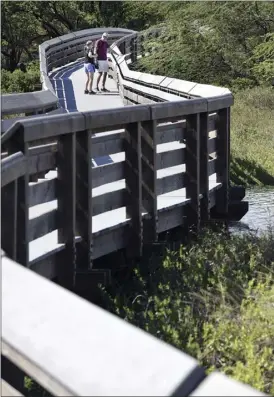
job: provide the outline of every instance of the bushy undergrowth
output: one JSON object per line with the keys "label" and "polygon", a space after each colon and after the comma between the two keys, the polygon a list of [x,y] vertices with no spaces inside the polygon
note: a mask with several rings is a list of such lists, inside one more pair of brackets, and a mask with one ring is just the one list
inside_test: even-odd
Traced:
{"label": "bushy undergrowth", "polygon": [[28,63],[27,70],[25,73],[18,69],[13,72],[8,71],[4,69],[1,70],[1,93],[19,93],[30,92],[34,91],[36,87],[40,84],[40,78],[39,63],[37,62]]}
{"label": "bushy undergrowth", "polygon": [[251,235],[229,236],[223,231],[216,233],[205,231],[196,241],[187,246],[182,245],[177,252],[167,251],[166,256],[162,258],[152,254],[149,259],[141,264],[125,279],[114,282],[111,288],[102,290],[105,308],[126,320],[195,357],[210,371],[217,369],[258,389],[268,393],[274,393],[274,312],[274,232],[261,236]]}
{"label": "bushy undergrowth", "polygon": [[270,87],[255,87],[257,88],[247,89],[235,93],[235,103],[231,110],[231,152],[232,156],[231,169],[231,179],[235,184],[254,185],[274,185],[274,93],[274,89]]}

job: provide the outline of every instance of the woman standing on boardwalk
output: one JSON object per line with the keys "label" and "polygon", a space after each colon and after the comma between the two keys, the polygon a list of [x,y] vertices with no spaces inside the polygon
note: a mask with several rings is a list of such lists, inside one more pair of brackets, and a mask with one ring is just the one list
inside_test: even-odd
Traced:
{"label": "woman standing on boardwalk", "polygon": [[96,94],[92,89],[94,75],[95,69],[95,59],[96,55],[93,54],[93,42],[91,41],[87,41],[85,46],[84,49],[85,56],[84,65],[84,69],[87,76],[87,79],[84,93],[87,94]]}

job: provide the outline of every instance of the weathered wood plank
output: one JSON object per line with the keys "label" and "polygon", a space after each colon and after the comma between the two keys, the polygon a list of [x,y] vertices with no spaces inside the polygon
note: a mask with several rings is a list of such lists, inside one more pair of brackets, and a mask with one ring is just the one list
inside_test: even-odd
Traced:
{"label": "weathered wood plank", "polygon": [[77,133],[76,142],[76,169],[77,167],[76,176],[76,219],[77,231],[81,237],[81,240],[79,244],[79,250],[81,257],[81,259],[77,261],[77,265],[85,270],[89,270],[92,268],[93,254],[93,241],[92,226],[93,206],[92,189],[93,185],[92,174],[93,174],[92,167],[92,140],[88,131],[81,131]]}
{"label": "weathered wood plank", "polygon": [[[180,395],[189,395],[204,377],[204,371],[198,367],[197,361],[171,346],[136,328],[115,316],[80,298],[66,290],[5,258],[2,262],[3,325],[2,330],[2,354],[17,365],[54,395],[80,396],[91,395],[103,396],[108,395],[137,395],[141,396],[154,395],[166,396],[175,394]],[[74,343],[73,360],[70,349],[72,339]],[[50,337],[52,328],[54,328],[54,337]],[[117,366],[117,356],[122,364]],[[82,337],[75,337],[80,333]],[[73,312],[73,321],[70,320]],[[92,371],[89,370],[92,363]]]}
{"label": "weathered wood plank", "polygon": [[158,230],[159,233],[169,230],[170,230],[176,227],[181,226],[185,223],[186,223],[186,215],[188,207],[189,199],[184,202],[180,204],[182,205],[169,208],[167,208],[161,211],[159,211],[158,215],[159,219]]}
{"label": "weathered wood plank", "polygon": [[158,125],[157,128],[157,144],[161,144],[170,142],[175,141],[179,141],[185,138],[184,137],[184,136],[186,125],[185,119],[184,121],[180,121],[175,123]]}
{"label": "weathered wood plank", "polygon": [[126,247],[129,241],[131,233],[130,226],[130,221],[125,222],[127,223],[122,224],[99,233],[95,233],[93,237],[94,238],[93,253],[93,259],[95,259],[113,252]]}
{"label": "weathered wood plank", "polygon": [[209,136],[208,126],[209,122],[208,113],[201,113],[200,118],[200,192],[203,196],[200,202],[201,222],[207,222],[210,216],[209,201],[209,185],[208,164],[208,159],[210,151],[209,150],[209,143],[208,134]]}
{"label": "weathered wood plank", "polygon": [[157,153],[157,167],[158,171],[160,169],[167,168],[183,164],[185,163],[185,153],[186,149],[184,148],[180,148],[175,150],[163,152],[161,153]]}
{"label": "weathered wood plank", "polygon": [[186,100],[181,100],[180,102],[180,97],[178,97],[178,102],[167,102],[163,104],[162,103],[151,105],[152,117],[153,119],[162,120],[170,120],[170,119],[184,116],[192,114],[196,114],[202,112],[207,112],[207,100],[202,98],[194,99],[190,101]]}
{"label": "weathered wood plank", "polygon": [[44,203],[46,203],[56,199],[57,197],[57,178],[53,178],[55,179],[47,179],[40,181],[36,183],[30,184],[29,189],[29,205],[30,207]]}
{"label": "weathered wood plank", "polygon": [[121,189],[119,190],[107,193],[93,197],[93,216],[109,211],[125,206],[128,200],[128,195],[125,189]]}
{"label": "weathered wood plank", "polygon": [[93,168],[92,171],[92,178],[93,188],[95,188],[104,184],[110,183],[119,180],[124,179],[124,162],[117,162],[109,164]]}
{"label": "weathered wood plank", "polygon": [[61,220],[64,221],[64,219],[60,217],[60,222],[58,222],[58,210],[52,210],[54,211],[47,212],[41,216],[30,219],[29,224],[29,242],[41,237],[48,233],[49,233],[57,229],[62,225]]}
{"label": "weathered wood plank", "polygon": [[74,133],[67,135],[61,135],[58,140],[57,171],[57,193],[58,207],[57,211],[58,221],[58,243],[66,244],[63,253],[63,261],[67,264],[62,275],[62,285],[68,288],[72,288],[74,280],[74,276],[76,249],[75,245],[76,231],[76,148],[76,134]]}
{"label": "weathered wood plank", "polygon": [[200,114],[194,114],[187,117],[186,148],[186,173],[188,176],[188,183],[186,187],[186,197],[191,199],[190,209],[188,213],[188,223],[190,227],[199,228],[200,224],[200,157]]}
{"label": "weathered wood plank", "polygon": [[18,184],[17,179],[5,186],[1,190],[1,227],[2,231],[1,236],[1,245],[2,247],[12,259],[16,259],[17,255],[17,214]]}
{"label": "weathered wood plank", "polygon": [[213,159],[213,160],[208,161],[208,174],[209,176],[215,173],[216,173],[216,171],[217,159]]}
{"label": "weathered wood plank", "polygon": [[126,205],[126,215],[131,219],[130,226],[130,237],[128,241],[127,250],[128,257],[141,257],[142,253],[143,243],[142,205],[142,155],[141,148],[142,150],[141,131],[141,125],[138,121],[137,123],[131,123],[126,125],[125,130],[125,178],[126,190],[128,195]]}
{"label": "weathered wood plank", "polygon": [[157,199],[157,164],[156,141],[156,137],[157,133],[156,128],[157,124],[156,120],[151,120],[142,123],[141,138],[141,148],[143,157],[142,166],[142,182],[143,188],[142,190],[143,206],[150,216],[143,220],[143,239],[144,243],[149,243],[157,241],[158,235],[158,222]]}
{"label": "weathered wood plank", "polygon": [[67,274],[67,264],[64,260],[64,253],[65,245],[59,245],[57,249],[52,250],[46,254],[41,256],[30,262],[30,269],[40,275],[50,280],[57,278],[62,285],[64,277],[64,273]]}
{"label": "weathered wood plank", "polygon": [[58,98],[52,92],[48,91],[37,91],[39,92],[9,94],[1,95],[1,114],[3,115],[25,113],[32,111],[38,111],[48,107],[53,106],[57,107]]}
{"label": "weathered wood plank", "polygon": [[25,157],[22,152],[19,152],[12,154],[5,158],[6,159],[1,160],[1,185],[2,187],[14,181],[21,176],[24,175],[26,168],[26,162]]}
{"label": "weathered wood plank", "polygon": [[167,176],[162,178],[158,178],[157,181],[157,195],[159,195],[184,188],[186,186],[188,179],[186,174],[182,172],[177,174]]}
{"label": "weathered wood plank", "polygon": [[92,139],[92,155],[94,158],[97,157],[123,152],[124,150],[123,140],[123,136],[124,132],[123,131],[119,131],[119,132],[108,134],[97,134],[103,136],[93,136]]}
{"label": "weathered wood plank", "polygon": [[208,153],[210,154],[216,152],[217,142],[217,138],[212,138],[208,140]]}
{"label": "weathered wood plank", "polygon": [[35,155],[29,155],[27,159],[27,162],[30,175],[36,174],[45,171],[53,170],[56,169],[57,165],[56,160],[56,153],[54,152],[49,151],[47,152],[42,153]]}

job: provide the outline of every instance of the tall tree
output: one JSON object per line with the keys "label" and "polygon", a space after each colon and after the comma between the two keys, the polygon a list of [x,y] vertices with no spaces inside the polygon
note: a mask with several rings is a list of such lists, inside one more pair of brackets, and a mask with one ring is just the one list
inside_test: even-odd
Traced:
{"label": "tall tree", "polygon": [[1,46],[1,52],[5,59],[6,67],[12,71],[16,68],[21,59],[22,53],[27,51],[35,41],[43,34],[39,32],[39,23],[33,15],[26,12],[26,2],[20,1],[2,1],[1,10],[2,29]]}

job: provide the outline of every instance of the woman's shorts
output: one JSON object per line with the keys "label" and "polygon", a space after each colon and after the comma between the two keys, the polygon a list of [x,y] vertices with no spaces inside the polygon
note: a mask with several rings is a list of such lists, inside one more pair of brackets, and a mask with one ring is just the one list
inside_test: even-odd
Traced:
{"label": "woman's shorts", "polygon": [[107,73],[109,71],[109,67],[108,62],[107,60],[98,60],[98,72],[102,72]]}
{"label": "woman's shorts", "polygon": [[84,67],[85,72],[94,73],[95,71],[95,65],[90,63],[86,63],[85,62]]}

